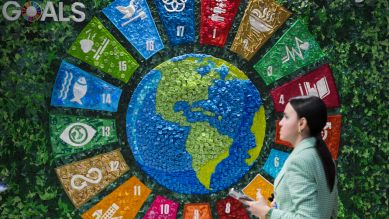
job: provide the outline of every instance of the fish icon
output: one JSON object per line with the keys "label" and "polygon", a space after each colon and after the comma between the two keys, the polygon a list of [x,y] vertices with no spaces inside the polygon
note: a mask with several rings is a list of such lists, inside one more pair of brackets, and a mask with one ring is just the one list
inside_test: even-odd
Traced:
{"label": "fish icon", "polygon": [[76,82],[73,87],[73,94],[74,98],[69,101],[73,102],[77,102],[77,103],[82,105],[83,104],[81,100],[86,94],[88,86],[87,87],[87,83],[85,77],[80,77]]}

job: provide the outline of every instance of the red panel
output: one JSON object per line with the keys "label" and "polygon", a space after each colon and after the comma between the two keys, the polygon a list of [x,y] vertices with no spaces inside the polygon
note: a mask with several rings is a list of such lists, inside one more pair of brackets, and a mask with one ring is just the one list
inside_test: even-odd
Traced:
{"label": "red panel", "polygon": [[200,43],[205,44],[223,47],[226,41],[233,22],[235,16],[238,10],[240,4],[240,0],[201,0],[201,12],[200,35]]}
{"label": "red panel", "polygon": [[227,197],[227,198],[221,200],[217,202],[217,210],[218,218],[223,219],[233,219],[231,218],[240,219],[249,219],[249,217],[242,203],[235,199],[231,197]]}
{"label": "red panel", "polygon": [[283,112],[284,109],[289,99],[296,96],[307,95],[315,95],[321,97],[325,103],[328,108],[334,108],[340,105],[338,93],[336,87],[330,67],[328,64],[326,64],[307,74],[297,78],[281,86],[274,89],[270,92],[274,105],[275,111],[278,112]]}

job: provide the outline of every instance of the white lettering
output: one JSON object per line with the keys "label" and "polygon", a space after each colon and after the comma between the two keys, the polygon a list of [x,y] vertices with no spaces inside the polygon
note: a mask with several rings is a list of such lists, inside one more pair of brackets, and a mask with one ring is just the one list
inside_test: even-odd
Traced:
{"label": "white lettering", "polygon": [[141,196],[141,186],[137,185],[135,185],[134,188],[134,196]]}
{"label": "white lettering", "polygon": [[[2,11],[4,18],[10,21],[14,21],[18,19],[20,16],[21,15],[20,6],[16,1],[7,1],[3,6]],[[12,5],[19,9],[17,10],[11,10],[11,14],[8,13],[8,7]]]}
{"label": "white lettering", "polygon": [[[64,16],[64,7],[66,6],[62,1],[58,3],[58,17],[57,12],[54,3],[51,1],[47,1],[44,9],[41,16],[40,21],[46,21],[47,18],[52,18],[54,21],[67,22],[71,19],[75,22],[83,22],[85,19],[85,13],[80,9],[85,9],[85,5],[80,2],[74,2],[71,6],[71,10],[73,14],[70,16]],[[9,21],[15,21],[20,18],[21,14],[21,7],[19,3],[15,1],[7,1],[2,7],[2,13],[4,18]],[[9,7],[13,6],[12,9]]]}
{"label": "white lettering", "polygon": [[177,26],[177,34],[175,34],[179,37],[183,37],[184,33],[184,26]]}
{"label": "white lettering", "polygon": [[58,8],[59,12],[58,10],[59,16],[59,21],[68,21],[71,19],[68,17],[64,17],[64,9],[63,2],[59,2],[59,10]]}
{"label": "white lettering", "polygon": [[[85,13],[82,11],[77,9],[77,7],[84,9],[85,9],[85,5],[84,4],[79,2],[76,2],[72,4],[71,9],[74,14],[76,14],[72,16],[72,20],[75,22],[83,22],[85,19]],[[75,16],[75,15],[79,15],[79,17]]]}
{"label": "white lettering", "polygon": [[53,18],[53,21],[58,21],[58,18],[54,7],[53,2],[48,1],[46,5],[44,10],[42,14],[41,21],[45,21],[47,17],[49,17]]}

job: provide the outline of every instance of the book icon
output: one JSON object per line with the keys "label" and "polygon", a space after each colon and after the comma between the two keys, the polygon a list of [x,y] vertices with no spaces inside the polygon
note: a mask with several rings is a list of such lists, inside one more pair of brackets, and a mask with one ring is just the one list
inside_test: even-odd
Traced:
{"label": "book icon", "polygon": [[301,95],[313,95],[321,98],[322,100],[330,94],[330,90],[328,85],[326,77],[323,77],[320,79],[315,83],[314,83],[312,87],[310,82],[303,82],[303,84],[299,83],[299,87]]}

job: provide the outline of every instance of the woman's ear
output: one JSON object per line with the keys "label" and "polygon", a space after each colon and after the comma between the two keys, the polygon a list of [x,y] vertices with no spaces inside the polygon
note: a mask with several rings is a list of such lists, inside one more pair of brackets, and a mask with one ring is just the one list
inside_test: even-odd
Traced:
{"label": "woman's ear", "polygon": [[308,126],[307,121],[305,117],[303,117],[299,119],[299,127],[301,131],[304,131],[308,129]]}

